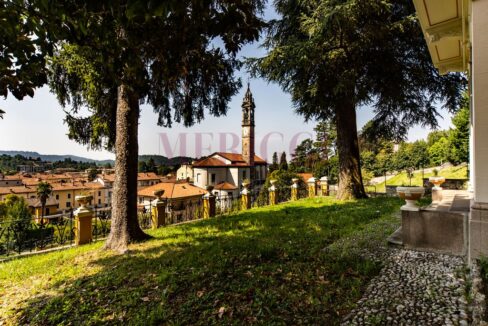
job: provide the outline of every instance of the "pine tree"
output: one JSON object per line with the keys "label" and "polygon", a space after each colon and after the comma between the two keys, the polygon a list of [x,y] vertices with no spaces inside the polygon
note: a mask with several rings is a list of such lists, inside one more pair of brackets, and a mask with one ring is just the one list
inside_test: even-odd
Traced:
{"label": "pine tree", "polygon": [[280,157],[279,169],[284,171],[288,170],[288,165],[286,157],[286,152],[283,152]]}
{"label": "pine tree", "polygon": [[338,199],[366,197],[361,175],[356,116],[356,110],[364,106],[373,107],[376,115],[373,119],[371,129],[377,137],[404,138],[409,127],[418,123],[429,126],[437,126],[438,107],[432,103],[442,102],[447,109],[454,110],[458,107],[466,79],[460,74],[440,75],[432,64],[423,34],[415,17],[415,10],[411,0],[352,0],[330,1],[311,0],[307,1],[285,0],[276,0],[274,4],[280,18],[270,22],[267,37],[262,45],[269,51],[265,57],[248,60],[250,71],[282,86],[283,90],[290,93],[296,112],[304,116],[305,120],[334,121],[337,132],[337,147],[339,159],[339,178]]}
{"label": "pine tree", "polygon": [[277,152],[274,152],[272,158],[272,163],[269,167],[269,173],[273,172],[274,171],[279,169],[278,159],[278,155]]}
{"label": "pine tree", "polygon": [[[195,1],[170,0],[161,2],[137,0],[122,0],[118,1],[91,1],[80,7],[78,2],[70,1],[63,2],[69,17],[74,21],[70,32],[52,61],[50,85],[62,105],[68,112],[66,119],[71,139],[96,149],[103,148],[114,150],[116,154],[111,229],[105,248],[126,251],[128,243],[149,238],[138,225],[137,209],[138,128],[141,102],[149,104],[158,115],[158,125],[169,127],[175,122],[190,126],[204,119],[205,110],[216,116],[224,115],[227,111],[229,102],[241,86],[240,80],[235,78],[234,71],[241,66],[236,54],[244,44],[257,40],[264,23],[258,16],[263,10],[263,0],[237,2],[229,0]],[[91,115],[79,116],[79,109],[87,107]]]}

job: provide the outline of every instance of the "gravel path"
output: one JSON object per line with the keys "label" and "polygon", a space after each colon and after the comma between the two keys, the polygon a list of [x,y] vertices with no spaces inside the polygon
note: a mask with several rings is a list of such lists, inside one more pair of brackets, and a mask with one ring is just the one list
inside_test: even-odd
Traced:
{"label": "gravel path", "polygon": [[390,249],[386,259],[386,265],[378,276],[371,281],[362,299],[358,301],[357,306],[343,321],[343,325],[468,325],[467,303],[465,298],[464,263],[462,258],[432,253],[420,252],[398,249]]}

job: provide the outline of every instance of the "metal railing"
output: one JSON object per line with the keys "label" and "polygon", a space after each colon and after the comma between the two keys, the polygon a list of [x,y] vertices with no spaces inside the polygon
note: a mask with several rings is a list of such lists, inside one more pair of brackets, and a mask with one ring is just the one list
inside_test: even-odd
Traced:
{"label": "metal railing", "polygon": [[[76,224],[73,209],[60,214],[52,215],[41,218],[22,220],[0,220],[0,259],[12,255],[70,245],[75,244]],[[203,219],[204,215],[204,207],[203,198],[183,201],[174,201],[168,200],[166,208],[166,217],[163,225],[168,225]],[[109,235],[112,215],[111,207],[101,207],[93,206],[92,239],[96,241],[104,238]],[[220,216],[232,214],[243,210],[242,201],[242,196],[221,195],[215,197],[215,215]],[[152,227],[152,219],[153,203],[138,208],[138,222],[142,229],[148,229]],[[269,205],[269,194],[266,190],[260,193],[256,192],[249,193],[250,207],[261,207]],[[291,200],[291,189],[287,187],[276,190],[276,202],[281,203]],[[308,197],[308,189],[298,188],[298,198]]]}
{"label": "metal railing", "polygon": [[74,244],[75,235],[75,223],[72,210],[59,214],[48,216],[43,218],[27,219],[5,220],[0,220],[0,258],[14,254],[20,254],[23,252],[39,251],[61,246]]}

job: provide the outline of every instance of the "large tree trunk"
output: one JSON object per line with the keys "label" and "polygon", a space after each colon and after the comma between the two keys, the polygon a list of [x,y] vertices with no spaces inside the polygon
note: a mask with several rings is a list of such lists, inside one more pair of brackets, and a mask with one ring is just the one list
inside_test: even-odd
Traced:
{"label": "large tree trunk", "polygon": [[127,245],[130,243],[144,240],[150,237],[143,232],[139,225],[137,217],[137,183],[138,161],[138,131],[139,109],[138,99],[130,88],[123,84],[118,87],[118,94],[116,118],[116,136],[115,151],[116,155],[115,164],[115,178],[113,195],[112,200],[112,209],[111,228],[109,236],[104,248],[123,252],[127,250]]}
{"label": "large tree trunk", "polygon": [[360,157],[357,130],[355,104],[344,101],[342,106],[336,109],[337,144],[339,159],[339,184],[337,198],[343,200],[354,198],[365,198],[367,197],[363,184],[360,163]]}

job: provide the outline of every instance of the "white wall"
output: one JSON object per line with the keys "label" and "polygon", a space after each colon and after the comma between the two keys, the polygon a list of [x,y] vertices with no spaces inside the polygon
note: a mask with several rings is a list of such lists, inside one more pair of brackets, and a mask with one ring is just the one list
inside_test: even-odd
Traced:
{"label": "white wall", "polygon": [[474,198],[475,202],[488,203],[488,0],[472,1],[472,87],[473,109],[473,128],[474,184]]}

